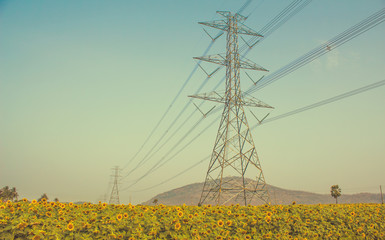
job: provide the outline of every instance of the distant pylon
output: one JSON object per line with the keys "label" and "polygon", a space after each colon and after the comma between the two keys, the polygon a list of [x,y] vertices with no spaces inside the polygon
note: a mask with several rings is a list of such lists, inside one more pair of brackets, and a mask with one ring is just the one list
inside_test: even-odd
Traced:
{"label": "distant pylon", "polygon": [[114,176],[114,184],[111,193],[109,203],[112,204],[120,204],[119,195],[118,183],[119,175],[119,168],[117,165],[114,169],[113,167],[114,172],[115,172],[113,176]]}
{"label": "distant pylon", "polygon": [[[216,92],[194,95],[190,97],[224,103],[225,105],[219,127],[200,200],[199,205],[209,201],[214,202],[219,205],[226,204],[233,200],[240,201],[246,205],[250,203],[253,197],[256,196],[266,203],[269,202],[269,195],[262,170],[248,124],[243,106],[269,108],[274,108],[250,96],[246,97],[241,91],[240,84],[240,69],[268,71],[247,59],[240,59],[238,49],[238,34],[243,34],[262,37],[260,34],[242,24],[247,18],[239,14],[232,14],[226,11],[216,12],[226,19],[208,22],[200,22],[200,24],[219,29],[227,32],[226,57],[221,54],[200,57],[196,57],[196,59],[226,66],[226,89],[223,95]],[[246,177],[246,170],[253,168],[252,173],[254,179],[250,179]],[[232,178],[224,178],[227,176],[238,176],[239,181]]]}

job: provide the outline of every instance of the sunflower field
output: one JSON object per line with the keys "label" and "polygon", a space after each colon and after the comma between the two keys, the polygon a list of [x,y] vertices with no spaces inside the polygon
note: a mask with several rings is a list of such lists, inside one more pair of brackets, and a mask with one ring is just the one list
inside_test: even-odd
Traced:
{"label": "sunflower field", "polygon": [[80,204],[40,201],[41,202],[24,200],[17,202],[0,202],[0,239],[135,239],[385,239],[385,206],[380,204],[357,204],[307,205],[282,205],[242,206],[237,205],[227,206],[214,206],[208,205],[198,206],[172,206],[158,205],[154,206],[132,205],[116,205],[103,203],[95,204],[88,203]]}

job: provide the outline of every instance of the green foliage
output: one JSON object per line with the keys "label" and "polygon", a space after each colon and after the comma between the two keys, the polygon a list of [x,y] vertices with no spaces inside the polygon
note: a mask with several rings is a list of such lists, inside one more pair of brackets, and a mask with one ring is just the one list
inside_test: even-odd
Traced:
{"label": "green foliage", "polygon": [[341,197],[341,189],[338,185],[334,185],[332,186],[331,187],[331,196],[336,199],[336,204],[338,203],[337,199],[340,195]]}
{"label": "green foliage", "polygon": [[43,200],[43,199],[48,200],[49,200],[47,194],[45,193],[43,194],[42,195],[37,201],[39,202]]}
{"label": "green foliage", "polygon": [[18,194],[16,189],[14,186],[12,189],[7,186],[6,186],[1,189],[0,190],[0,200],[5,201],[9,200],[13,201],[18,199],[19,194]]}

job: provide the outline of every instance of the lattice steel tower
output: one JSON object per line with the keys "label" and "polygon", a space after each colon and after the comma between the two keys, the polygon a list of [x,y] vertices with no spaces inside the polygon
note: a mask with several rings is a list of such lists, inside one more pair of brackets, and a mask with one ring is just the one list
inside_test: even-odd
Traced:
{"label": "lattice steel tower", "polygon": [[117,165],[114,169],[113,167],[114,172],[115,172],[113,176],[114,178],[114,184],[111,193],[109,203],[112,204],[120,204],[119,196],[118,183],[119,185],[118,180],[120,176],[119,173],[119,168]]}
{"label": "lattice steel tower", "polygon": [[[222,65],[226,67],[226,89],[224,93],[213,92],[209,93],[195,95],[190,97],[224,103],[224,108],[213,150],[199,204],[207,202],[214,202],[219,205],[228,203],[233,200],[240,201],[246,205],[250,203],[254,195],[265,202],[269,202],[269,195],[262,170],[248,124],[245,113],[244,106],[268,108],[272,107],[255,98],[246,95],[241,91],[240,84],[240,69],[268,71],[247,59],[240,59],[238,48],[238,34],[262,37],[260,34],[242,24],[247,18],[239,14],[232,14],[226,11],[217,11],[226,19],[207,22],[200,22],[200,24],[219,29],[227,32],[226,47],[226,56],[219,54],[194,58],[196,59]],[[246,170],[251,170],[254,179],[246,178]],[[224,178],[227,176],[237,176],[240,178]]]}

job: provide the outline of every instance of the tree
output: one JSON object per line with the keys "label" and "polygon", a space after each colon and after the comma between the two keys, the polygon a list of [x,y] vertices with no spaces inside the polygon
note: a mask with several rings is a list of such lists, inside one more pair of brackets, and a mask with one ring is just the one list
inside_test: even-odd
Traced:
{"label": "tree", "polygon": [[59,199],[57,198],[54,199],[55,202],[59,202]]}
{"label": "tree", "polygon": [[9,187],[10,186],[4,186],[0,191],[0,199],[3,201],[11,200],[12,202],[15,198],[17,201],[19,194],[17,192],[16,188],[14,186],[11,190]]}
{"label": "tree", "polygon": [[158,201],[158,199],[154,199],[153,202],[154,205],[157,205]]}
{"label": "tree", "polygon": [[341,189],[338,185],[334,185],[332,186],[331,187],[331,196],[336,199],[336,204],[338,203],[337,199],[340,195],[341,197]]}
{"label": "tree", "polygon": [[17,202],[19,194],[17,192],[16,188],[14,187],[12,188],[10,193],[12,201],[14,199],[16,199]]}
{"label": "tree", "polygon": [[38,201],[42,201],[42,199],[44,199],[48,200],[48,197],[46,193],[44,193],[38,200]]}

